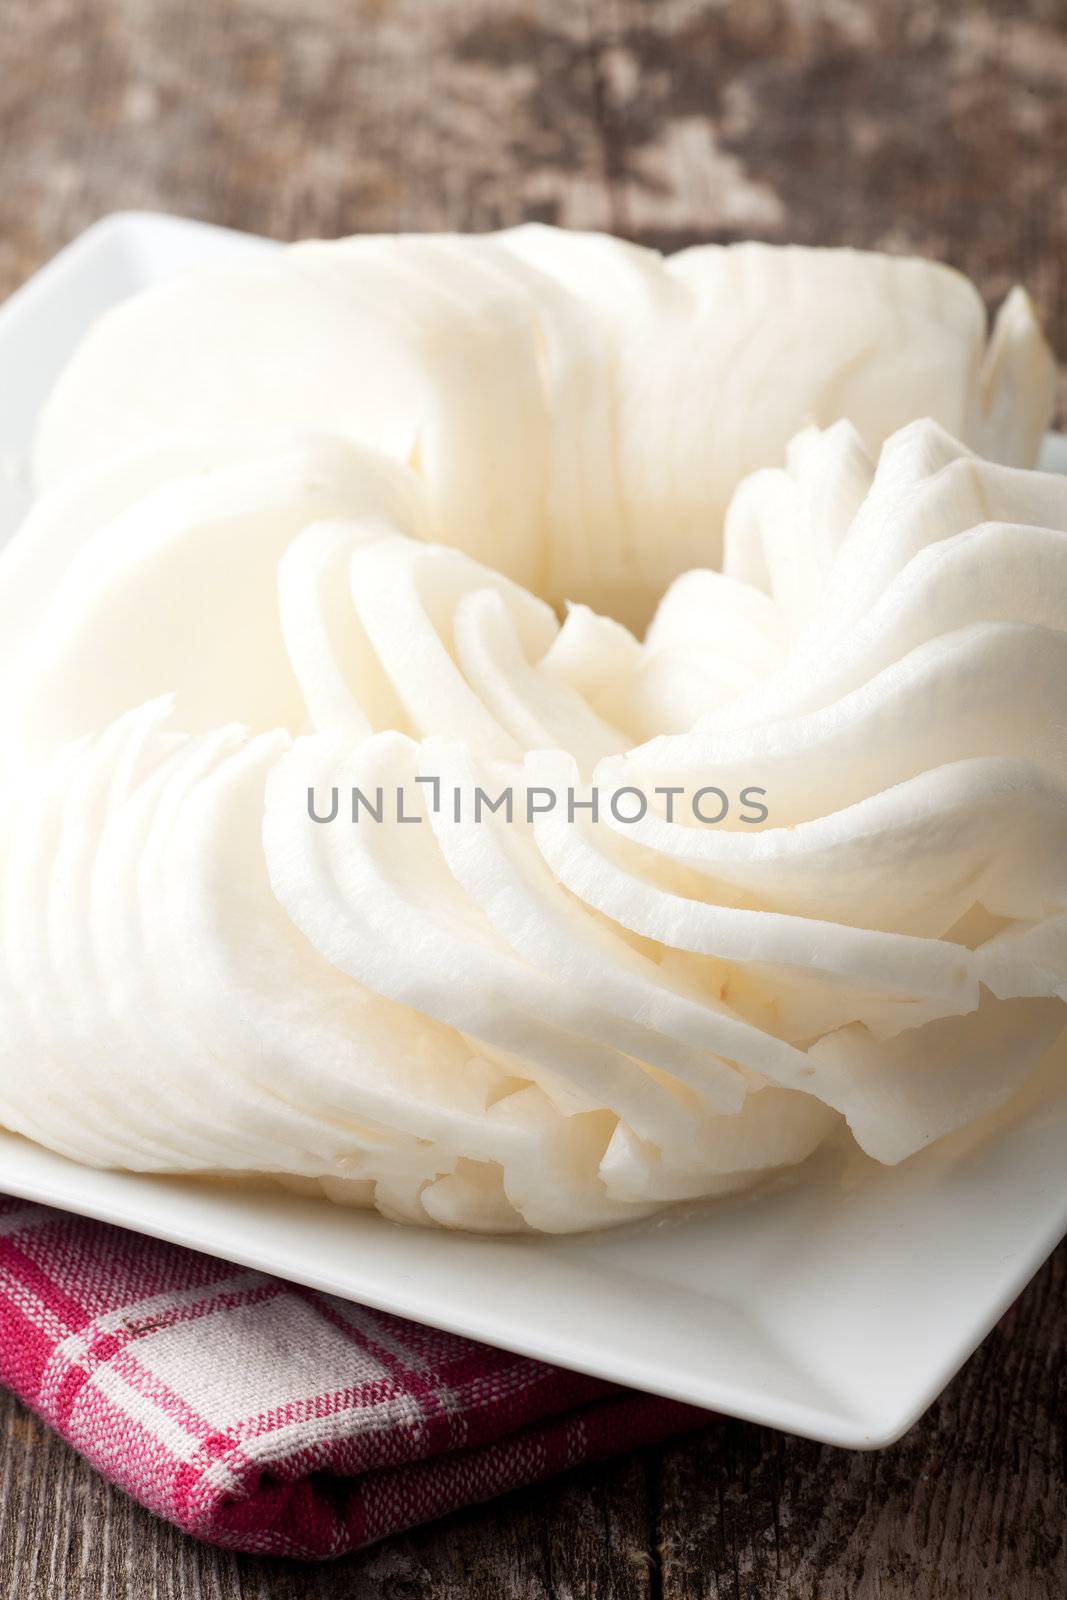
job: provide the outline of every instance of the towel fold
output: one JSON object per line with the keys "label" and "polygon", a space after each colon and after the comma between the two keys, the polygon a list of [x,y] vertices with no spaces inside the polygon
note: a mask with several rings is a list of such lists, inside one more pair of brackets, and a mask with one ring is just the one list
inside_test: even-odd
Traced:
{"label": "towel fold", "polygon": [[34,1204],[0,1197],[0,1379],[102,1473],[147,1508],[199,1538],[240,1550],[312,1559],[341,1555],[394,1533],[571,1467],[699,1426],[709,1414],[561,1370],[141,1235]]}

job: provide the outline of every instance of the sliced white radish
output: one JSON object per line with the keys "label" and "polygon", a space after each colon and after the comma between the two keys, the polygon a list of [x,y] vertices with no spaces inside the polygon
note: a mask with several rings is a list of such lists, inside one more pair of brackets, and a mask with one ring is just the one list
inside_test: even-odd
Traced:
{"label": "sliced white radish", "polygon": [[257,728],[299,725],[303,714],[300,690],[285,651],[277,601],[277,566],[286,546],[304,526],[323,517],[363,514],[376,521],[399,511],[409,499],[401,470],[349,444],[324,440],[261,459],[169,481],[98,529],[68,565],[16,667],[22,688],[8,724],[13,739],[31,752],[102,726],[133,704],[163,693],[174,693],[179,727],[195,733],[232,718]]}
{"label": "sliced white radish", "polygon": [[1012,463],[1031,463],[1052,409],[1054,366],[1025,296],[1010,297],[987,345],[985,312],[973,285],[943,267],[889,256],[747,244],[689,250],[669,259],[603,236],[527,227],[485,238],[370,237],[298,245],[265,261],[207,269],[159,286],[109,312],[88,336],[46,408],[36,451],[38,481],[51,484],[116,456],[192,432],[302,428],[337,430],[416,468],[430,489],[435,539],[457,546],[560,604],[567,599],[597,604],[631,626],[643,626],[669,579],[692,567],[718,564],[729,496],[747,472],[783,464],[789,440],[805,425],[850,417],[869,452],[914,417],[930,416],[968,443]]}
{"label": "sliced white radish", "polygon": [[[1063,1025],[1067,988],[1067,485],[1026,470],[1048,415],[1051,365],[1026,297],[1010,295],[990,338],[974,289],[948,270],[855,252],[708,246],[671,258],[605,238],[532,227],[478,240],[369,238],[300,246],[257,265],[189,276],[118,309],[91,334],[50,403],[36,450],[39,474],[54,483],[0,565],[0,1122],[79,1160],[138,1169],[278,1179],[407,1222],[490,1231],[569,1231],[639,1218],[670,1202],[725,1193],[805,1159],[844,1117],[867,1152],[893,1162],[1006,1103]],[[718,825],[690,809],[702,786],[730,796]],[[627,786],[645,801],[632,821],[608,802]]]}

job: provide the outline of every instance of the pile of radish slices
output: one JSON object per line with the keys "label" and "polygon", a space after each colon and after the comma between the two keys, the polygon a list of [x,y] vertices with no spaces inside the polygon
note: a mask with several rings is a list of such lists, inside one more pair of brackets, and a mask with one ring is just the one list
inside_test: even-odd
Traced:
{"label": "pile of radish slices", "polygon": [[138,1170],[273,1175],[403,1220],[485,1230],[572,1230],[614,1224],[684,1199],[729,1192],[804,1159],[842,1122],[877,1161],[895,1162],[1007,1102],[1067,1023],[1067,480],[1031,470],[1051,410],[1052,363],[1024,293],[1009,295],[989,337],[977,292],[945,267],[873,255],[746,245],[661,256],[600,236],[525,228],[487,238],[369,238],[299,245],[236,267],[187,273],[102,317],[62,376],[38,430],[36,506],[0,561],[0,1123],[82,1162]]}

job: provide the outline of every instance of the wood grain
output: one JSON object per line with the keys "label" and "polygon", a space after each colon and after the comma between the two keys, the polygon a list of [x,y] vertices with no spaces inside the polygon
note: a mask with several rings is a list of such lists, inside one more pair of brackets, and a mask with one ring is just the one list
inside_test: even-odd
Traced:
{"label": "wood grain", "polygon": [[[1067,353],[1067,186],[1067,7],[1062,0],[724,0],[4,0],[0,21],[0,295],[99,215],[124,207],[169,210],[284,237],[382,229],[486,229],[529,218],[611,229],[664,247],[745,236],[929,252],[968,271],[992,305],[1016,279],[1029,285],[1059,351]],[[113,1491],[10,1399],[0,1399],[0,1600],[278,1599],[300,1595],[392,1600],[897,1600],[1052,1600],[1067,1594],[1067,1248],[1060,1251],[923,1422],[895,1448],[868,1456],[835,1451],[737,1423],[715,1422],[692,1439],[579,1473],[319,1569],[231,1556],[188,1541]]]}
{"label": "wood grain", "polygon": [[1067,8],[1057,0],[729,0],[174,0],[4,0],[0,53],[0,287],[5,292],[94,217],[114,208],[158,207],[286,237],[384,229],[485,229],[533,217],[575,226],[607,227],[662,246],[747,236],[932,253],[970,272],[992,303],[1018,278],[1030,286],[1060,351],[1067,351],[1067,302],[1061,290],[1067,249]]}

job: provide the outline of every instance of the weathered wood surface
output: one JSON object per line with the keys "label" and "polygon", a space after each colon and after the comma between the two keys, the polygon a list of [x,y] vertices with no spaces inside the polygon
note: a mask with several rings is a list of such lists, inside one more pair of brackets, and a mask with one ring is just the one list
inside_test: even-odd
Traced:
{"label": "weathered wood surface", "polygon": [[117,208],[160,208],[283,236],[379,229],[489,228],[531,217],[577,226],[607,227],[664,246],[744,236],[928,252],[968,270],[992,302],[1018,277],[1030,286],[1062,352],[1067,350],[1067,300],[1061,291],[1067,248],[1067,7],[1060,0],[482,0],[7,0],[0,12],[0,289],[7,290],[95,216]]}
{"label": "weathered wood surface", "polygon": [[[965,269],[994,303],[1015,279],[1028,283],[1060,352],[1067,352],[1067,6],[1063,0],[1001,0],[984,5],[915,0],[186,0],[5,0],[0,10],[0,295],[99,215],[120,208],[166,209],[286,237],[367,229],[490,228],[530,217],[615,230],[663,246],[748,236],[929,252]],[[894,1449],[862,1457],[733,1423],[453,1518],[347,1561],[318,1569],[226,1556],[183,1538],[111,1490],[12,1401],[0,1401],[0,1599],[351,1596],[375,1600],[583,1600],[756,1600],[1042,1600],[1067,1594],[1067,1251],[1062,1249],[925,1420]]]}

